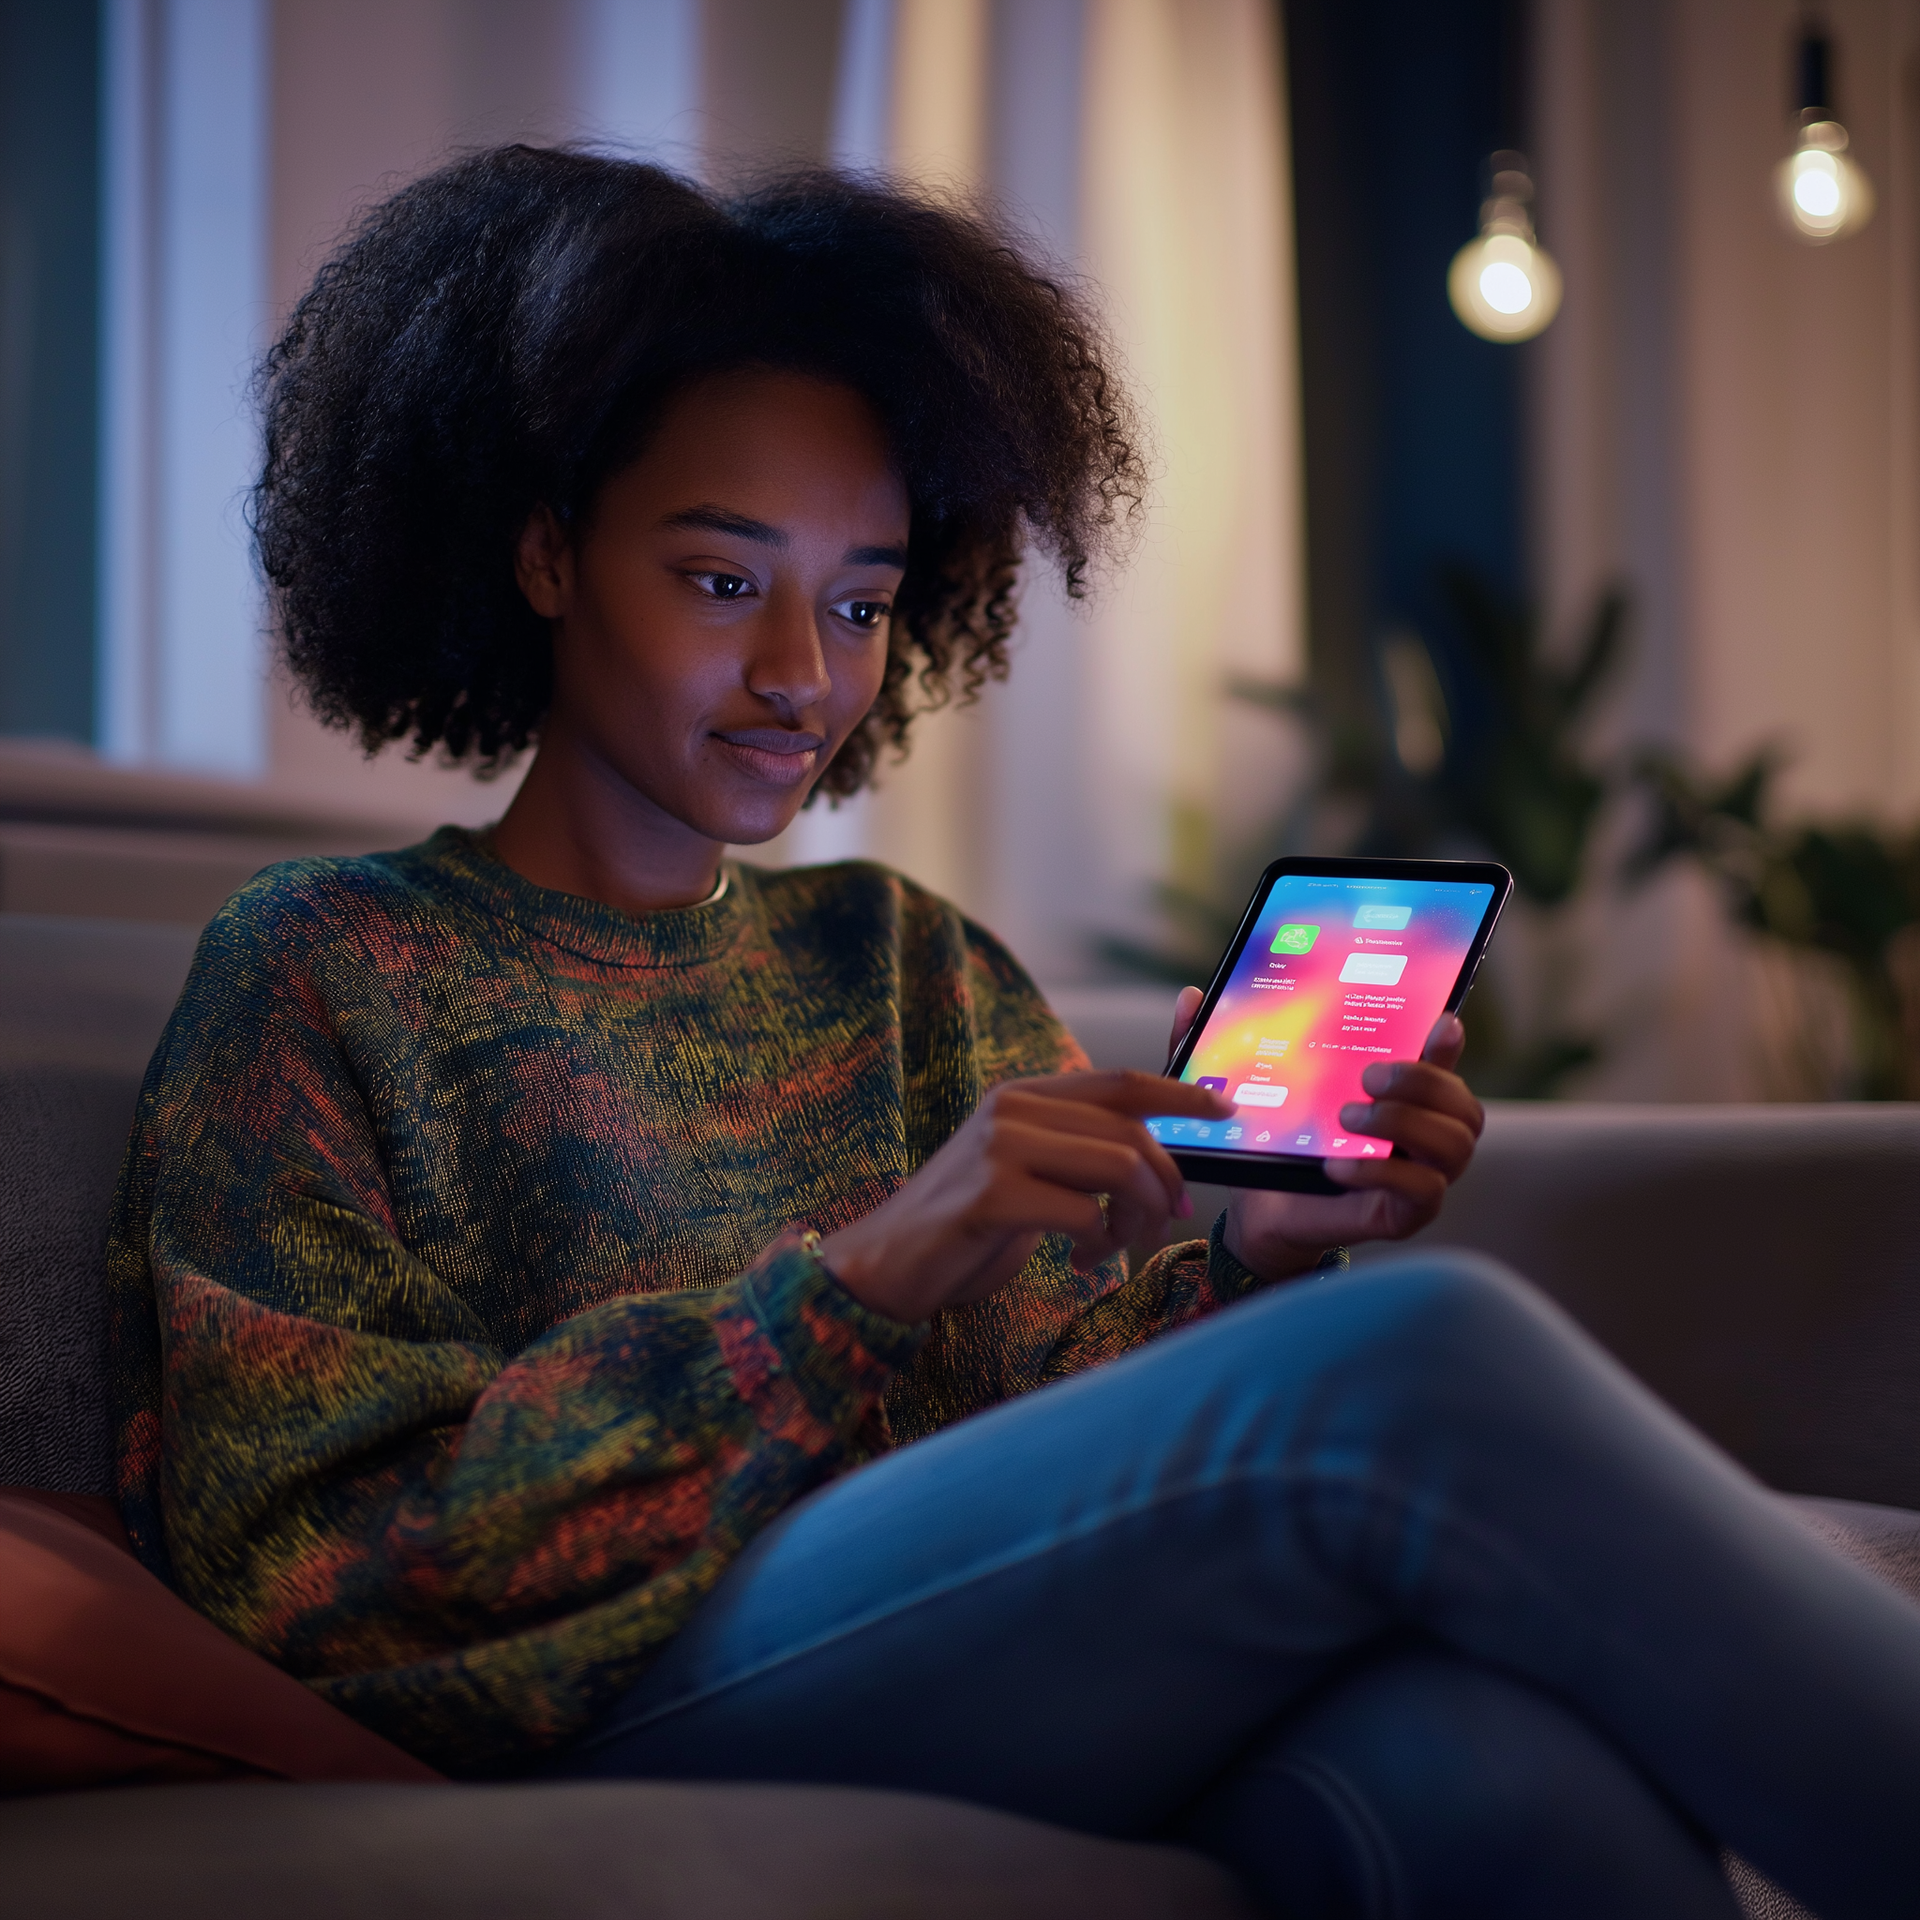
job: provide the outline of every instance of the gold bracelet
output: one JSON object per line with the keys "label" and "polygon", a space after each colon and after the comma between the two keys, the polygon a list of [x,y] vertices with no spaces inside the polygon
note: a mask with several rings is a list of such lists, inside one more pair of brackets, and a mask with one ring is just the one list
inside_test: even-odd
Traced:
{"label": "gold bracelet", "polygon": [[802,1232],[800,1239],[801,1251],[818,1260],[823,1237],[817,1230],[809,1229]]}

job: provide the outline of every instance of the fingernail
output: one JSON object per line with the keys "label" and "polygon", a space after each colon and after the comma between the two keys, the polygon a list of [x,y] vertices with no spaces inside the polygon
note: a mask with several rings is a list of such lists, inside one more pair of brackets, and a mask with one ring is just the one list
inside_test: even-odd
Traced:
{"label": "fingernail", "polygon": [[1363,1087],[1371,1094],[1383,1094],[1390,1089],[1396,1077],[1396,1069],[1389,1064],[1376,1062],[1364,1069],[1362,1076]]}
{"label": "fingernail", "polygon": [[1340,1124],[1353,1131],[1363,1132],[1375,1113],[1370,1103],[1356,1102],[1344,1105],[1340,1110]]}

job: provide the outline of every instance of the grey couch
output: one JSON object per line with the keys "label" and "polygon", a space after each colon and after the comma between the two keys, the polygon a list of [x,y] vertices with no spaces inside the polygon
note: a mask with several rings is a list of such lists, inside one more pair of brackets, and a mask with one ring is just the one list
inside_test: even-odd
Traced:
{"label": "grey couch", "polygon": [[[646,1784],[627,1786],[185,1786],[51,1796],[0,1804],[0,1887],[18,1920],[267,1911],[286,1916],[682,1916],[1231,1915],[1249,1911],[1225,1874],[1181,1850],[1107,1843],[951,1801],[834,1789]],[[1496,1109],[1479,1158],[1428,1239],[1486,1249],[1533,1276],[1672,1403],[1770,1483],[1805,1499],[1802,1516],[1853,1555],[1919,1593],[1920,1484],[1920,1109]],[[99,1493],[108,1487],[100,1260],[105,1214],[140,1075],[192,954],[188,929],[0,915],[0,1483]],[[1756,1916],[1796,1911],[1735,1867],[1742,1900]],[[1096,1049],[1124,1064],[1125,1036]]]}

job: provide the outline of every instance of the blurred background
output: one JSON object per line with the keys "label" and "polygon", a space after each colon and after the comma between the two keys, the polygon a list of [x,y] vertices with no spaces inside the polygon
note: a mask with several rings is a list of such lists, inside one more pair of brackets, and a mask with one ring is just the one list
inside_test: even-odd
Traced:
{"label": "blurred background", "polygon": [[315,724],[276,674],[241,511],[257,453],[248,372],[357,209],[461,148],[508,139],[596,142],[723,183],[791,161],[880,169],[994,208],[1102,304],[1153,432],[1157,481],[1137,553],[1080,608],[1031,579],[1011,681],[921,722],[912,755],[851,806],[815,809],[759,859],[885,858],[946,893],[1008,940],[1098,1051],[1149,1053],[1178,979],[1203,979],[1259,866],[1279,851],[1492,852],[1516,869],[1521,895],[1471,1004],[1473,1078],[1488,1093],[1655,1101],[1907,1097],[1920,1093],[1920,231],[1920,0],[1044,0],[0,0],[0,909],[197,923],[264,861],[303,851],[359,851],[498,816],[513,783],[358,750]]}

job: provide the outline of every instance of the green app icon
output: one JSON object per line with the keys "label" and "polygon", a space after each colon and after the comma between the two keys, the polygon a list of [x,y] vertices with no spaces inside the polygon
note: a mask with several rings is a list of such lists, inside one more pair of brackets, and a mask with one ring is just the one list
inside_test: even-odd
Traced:
{"label": "green app icon", "polygon": [[1313,949],[1319,930],[1319,926],[1288,923],[1278,928],[1270,949],[1273,953],[1304,954]]}

